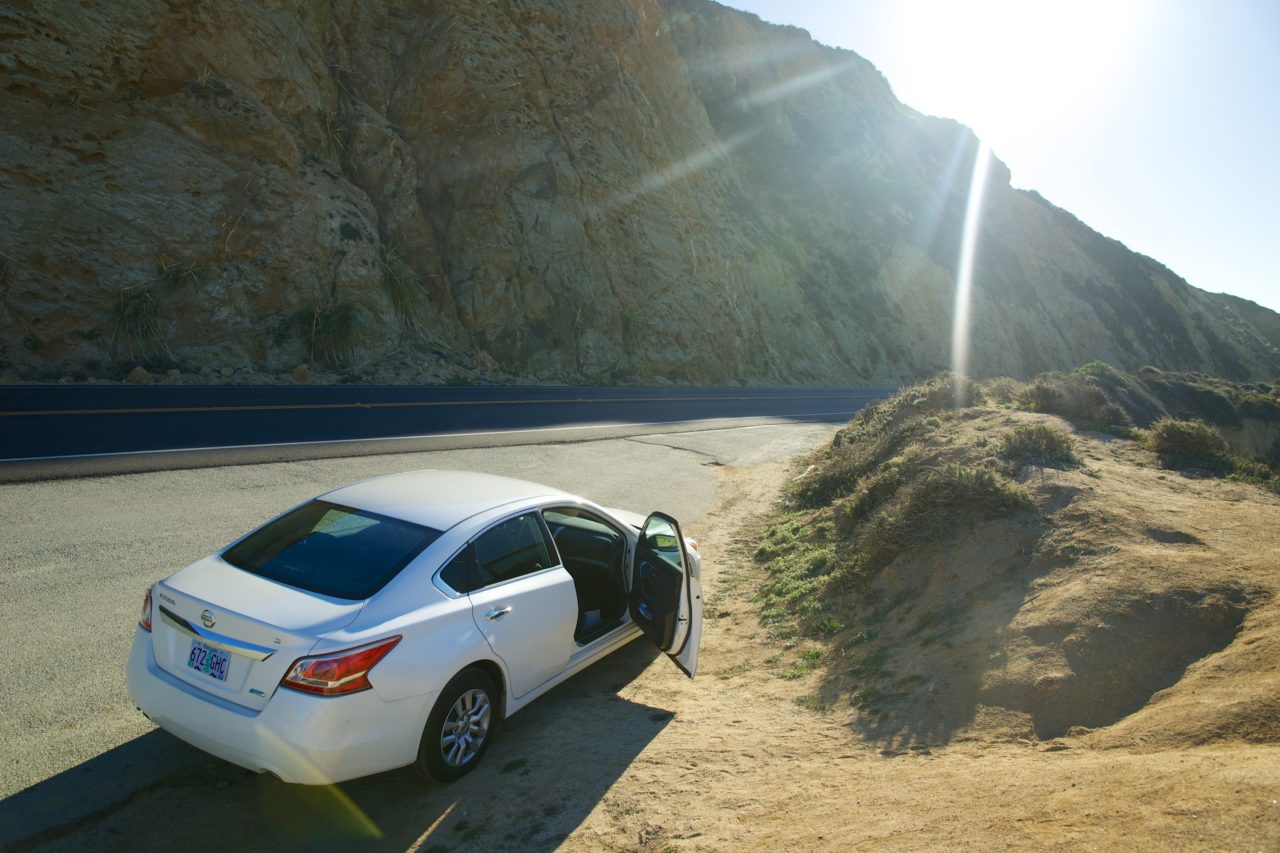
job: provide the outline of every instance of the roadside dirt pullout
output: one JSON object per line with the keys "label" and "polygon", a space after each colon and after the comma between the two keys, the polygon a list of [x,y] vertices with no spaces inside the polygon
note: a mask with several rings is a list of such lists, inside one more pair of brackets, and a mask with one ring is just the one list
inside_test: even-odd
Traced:
{"label": "roadside dirt pullout", "polygon": [[[955,622],[924,620],[930,658],[892,654],[883,664],[900,678],[930,671],[934,686],[911,679],[913,696],[890,719],[859,706],[839,649],[841,640],[783,639],[762,622],[753,592],[761,573],[747,554],[761,520],[794,470],[782,462],[747,468],[721,467],[723,504],[694,529],[705,559],[709,612],[699,677],[694,682],[637,643],[570,681],[511,720],[480,769],[454,786],[425,786],[403,771],[328,789],[300,789],[214,763],[222,812],[246,817],[218,825],[220,844],[250,851],[294,847],[446,850],[461,846],[573,851],[702,849],[1009,848],[1280,849],[1280,754],[1262,717],[1275,699],[1278,621],[1274,604],[1258,591],[1274,588],[1280,507],[1239,486],[1133,467],[1125,445],[1084,437],[1086,472],[1026,472],[1027,487],[1057,496],[1054,512],[1078,514],[1076,532],[1060,541],[1059,567],[1077,566],[1069,581],[1045,573],[1032,588],[1009,582],[1008,601],[952,591],[950,600],[968,602]],[[47,845],[68,848],[160,849],[189,830],[156,835],[155,822],[192,806],[182,785],[145,792],[130,808]],[[943,563],[905,562],[894,572],[935,572],[941,580],[981,564],[998,575],[1027,562],[1035,538],[997,525],[960,540]],[[1065,677],[1081,659],[1123,661],[1122,650],[1173,635],[1187,637],[1153,668],[1136,664],[1109,682],[1097,675]],[[899,621],[906,631],[949,596],[940,580],[936,591],[920,593]],[[1136,678],[1135,687],[1091,717],[1089,697]],[[1013,652],[1002,662],[981,651],[984,634]],[[1067,736],[1043,740],[1066,726]]]}

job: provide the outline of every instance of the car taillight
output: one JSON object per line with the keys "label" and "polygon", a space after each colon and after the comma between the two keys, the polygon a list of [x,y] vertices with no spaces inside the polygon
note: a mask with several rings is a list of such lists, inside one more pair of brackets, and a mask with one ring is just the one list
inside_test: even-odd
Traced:
{"label": "car taillight", "polygon": [[302,658],[295,662],[281,682],[282,686],[305,692],[323,695],[340,695],[362,691],[371,687],[368,677],[369,671],[401,640],[401,636],[395,636],[372,644],[322,655]]}
{"label": "car taillight", "polygon": [[138,622],[139,626],[148,632],[152,631],[152,588],[148,587],[145,597],[140,617]]}

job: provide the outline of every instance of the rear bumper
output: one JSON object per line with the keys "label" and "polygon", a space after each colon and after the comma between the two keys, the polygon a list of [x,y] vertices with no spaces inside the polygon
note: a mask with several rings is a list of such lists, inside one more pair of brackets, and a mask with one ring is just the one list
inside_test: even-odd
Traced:
{"label": "rear bumper", "polygon": [[251,711],[202,692],[168,674],[156,664],[149,632],[137,627],[126,671],[128,690],[136,706],[157,725],[199,749],[256,772],[271,772],[287,783],[329,784],[393,769],[414,762],[427,716],[436,698],[436,692],[391,702],[383,701],[374,689],[342,697],[320,697],[280,688],[261,711]]}

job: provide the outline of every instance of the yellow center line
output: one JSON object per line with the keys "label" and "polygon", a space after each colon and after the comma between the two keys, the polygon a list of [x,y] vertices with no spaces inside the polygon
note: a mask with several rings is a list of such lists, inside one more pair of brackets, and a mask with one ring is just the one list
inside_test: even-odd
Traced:
{"label": "yellow center line", "polygon": [[875,395],[815,394],[802,396],[780,395],[742,395],[678,397],[577,398],[451,401],[426,401],[287,404],[114,408],[84,409],[61,409],[18,411],[0,411],[0,417],[80,416],[89,415],[200,413],[273,411],[403,408],[425,408],[438,407],[555,404],[592,404],[642,402],[781,400],[850,399]]}

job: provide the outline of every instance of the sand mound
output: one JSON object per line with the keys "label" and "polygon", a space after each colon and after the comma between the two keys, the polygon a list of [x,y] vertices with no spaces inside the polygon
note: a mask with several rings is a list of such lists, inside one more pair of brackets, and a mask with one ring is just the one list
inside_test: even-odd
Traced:
{"label": "sand mound", "polygon": [[[960,510],[936,519],[931,530],[849,591],[828,584],[826,608],[801,621],[812,627],[829,611],[838,625],[820,700],[847,709],[851,725],[883,749],[921,748],[956,741],[1069,739],[1098,746],[1136,746],[1152,749],[1226,741],[1280,743],[1280,543],[1280,498],[1255,486],[1160,470],[1151,455],[1129,440],[1080,431],[1054,416],[996,409],[972,409],[959,414],[923,440],[929,470],[947,459],[973,460],[1021,425],[1042,424],[1069,432],[1079,463],[1056,469],[1028,465],[1003,469],[1024,489],[1032,507],[972,518]],[[822,564],[849,562],[838,547]]]}

